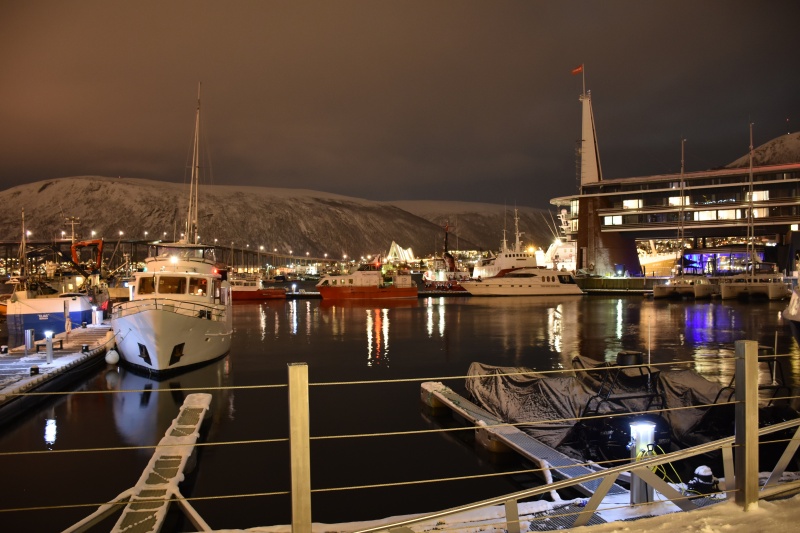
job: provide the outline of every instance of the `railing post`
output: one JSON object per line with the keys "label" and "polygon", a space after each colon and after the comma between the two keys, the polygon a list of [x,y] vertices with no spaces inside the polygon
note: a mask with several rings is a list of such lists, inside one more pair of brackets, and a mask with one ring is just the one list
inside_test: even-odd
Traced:
{"label": "railing post", "polygon": [[308,368],[306,363],[290,363],[288,367],[289,405],[289,428],[290,450],[292,517],[292,533],[311,533],[310,450],[309,411],[308,388]]}
{"label": "railing post", "polygon": [[740,341],[735,341],[735,440],[735,500],[745,511],[758,508],[758,363],[758,345],[756,341]]}

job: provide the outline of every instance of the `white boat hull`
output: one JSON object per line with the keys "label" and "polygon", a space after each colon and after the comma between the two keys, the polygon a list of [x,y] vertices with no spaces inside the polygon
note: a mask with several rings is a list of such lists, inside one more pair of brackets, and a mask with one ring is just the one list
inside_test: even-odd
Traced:
{"label": "white boat hull", "polygon": [[200,305],[178,300],[158,299],[148,299],[123,303],[116,306],[111,321],[120,357],[131,367],[151,373],[171,373],[209,362],[224,356],[229,352],[232,338],[232,317],[226,305]]}
{"label": "white boat hull", "polygon": [[[473,296],[545,296],[568,295],[580,295],[585,294],[575,282],[571,274],[544,269],[521,269],[499,277],[490,278],[480,281],[463,282],[461,286]],[[527,273],[527,277],[523,277],[522,273]]]}
{"label": "white boat hull", "polygon": [[734,282],[720,283],[720,295],[723,300],[734,299],[759,298],[765,298],[771,300],[782,300],[791,297],[791,291],[786,283],[775,281],[760,282],[758,281],[732,281]]}

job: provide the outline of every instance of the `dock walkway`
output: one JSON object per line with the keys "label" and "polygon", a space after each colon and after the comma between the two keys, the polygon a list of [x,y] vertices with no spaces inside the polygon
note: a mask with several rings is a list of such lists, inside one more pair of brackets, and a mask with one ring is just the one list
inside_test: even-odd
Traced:
{"label": "dock walkway", "polygon": [[[570,479],[597,472],[584,464],[548,446],[514,426],[508,425],[489,412],[460,395],[441,383],[435,382],[426,382],[421,384],[421,393],[423,402],[431,407],[442,406],[448,407],[457,415],[477,427],[477,439],[486,447],[490,449],[498,442],[513,450],[544,468],[549,468],[552,475],[560,479]],[[579,484],[574,487],[587,496],[593,495],[603,479],[595,479]],[[607,493],[611,495],[629,494],[629,490],[615,483]]]}
{"label": "dock walkway", "polygon": [[[59,390],[68,382],[80,377],[85,371],[104,361],[104,354],[113,341],[113,334],[109,323],[73,329],[69,334],[61,333],[54,336],[52,362],[47,363],[47,350],[35,346],[28,350],[23,346],[15,347],[0,355],[0,425],[19,414],[26,408],[33,404],[44,400],[47,396],[24,396],[30,392],[45,392]],[[36,346],[44,341],[37,340]]]}
{"label": "dock walkway", "polygon": [[213,397],[206,393],[194,393],[187,396],[178,414],[159,443],[136,485],[120,494],[115,500],[101,506],[92,514],[64,531],[64,533],[74,533],[86,531],[120,510],[120,506],[124,505],[121,515],[111,531],[122,533],[155,533],[161,531],[171,503],[176,503],[198,531],[211,531],[210,527],[180,493],[179,484],[184,480],[184,471],[200,436],[200,429]]}

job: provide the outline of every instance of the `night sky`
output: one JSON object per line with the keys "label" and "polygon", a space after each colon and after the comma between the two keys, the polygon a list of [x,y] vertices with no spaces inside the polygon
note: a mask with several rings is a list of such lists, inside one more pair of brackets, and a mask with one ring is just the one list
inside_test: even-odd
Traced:
{"label": "night sky", "polygon": [[216,1],[0,1],[0,187],[75,175],[123,176],[182,182],[192,139],[198,82],[202,82],[203,129],[216,184],[304,188],[379,200],[456,200],[549,207],[549,198],[577,193],[575,147],[580,135],[581,75],[571,75],[574,68],[584,63],[586,86],[592,93],[604,177],[611,178],[680,172],[680,138],[686,138],[686,171],[703,170],[724,165],[748,152],[750,121],[756,146],[800,127],[800,3],[796,1],[502,1]]}

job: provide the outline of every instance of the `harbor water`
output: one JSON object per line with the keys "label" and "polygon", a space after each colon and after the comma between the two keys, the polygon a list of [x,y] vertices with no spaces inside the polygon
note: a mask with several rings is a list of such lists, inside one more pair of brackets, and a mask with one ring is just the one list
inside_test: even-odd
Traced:
{"label": "harbor water", "polygon": [[[181,491],[213,529],[291,524],[288,429],[287,364],[308,364],[311,442],[312,520],[327,524],[434,511],[511,492],[539,482],[524,470],[532,468],[515,457],[494,456],[476,447],[470,431],[430,431],[451,426],[420,406],[420,382],[441,381],[458,391],[464,390],[464,377],[472,362],[546,370],[569,369],[576,354],[612,362],[621,350],[638,350],[652,363],[687,361],[707,378],[727,385],[733,374],[734,342],[751,339],[782,355],[783,380],[791,387],[800,383],[800,350],[780,316],[787,302],[657,301],[639,296],[590,296],[557,298],[537,297],[503,298],[441,297],[399,302],[336,303],[311,298],[235,305],[232,352],[223,360],[159,382],[110,365],[76,384],[71,394],[57,395],[3,429],[0,435],[0,463],[4,477],[0,492],[0,531],[62,531],[135,484],[187,393],[203,391],[213,394],[212,408],[196,461]],[[177,517],[170,530],[192,530]]]}

